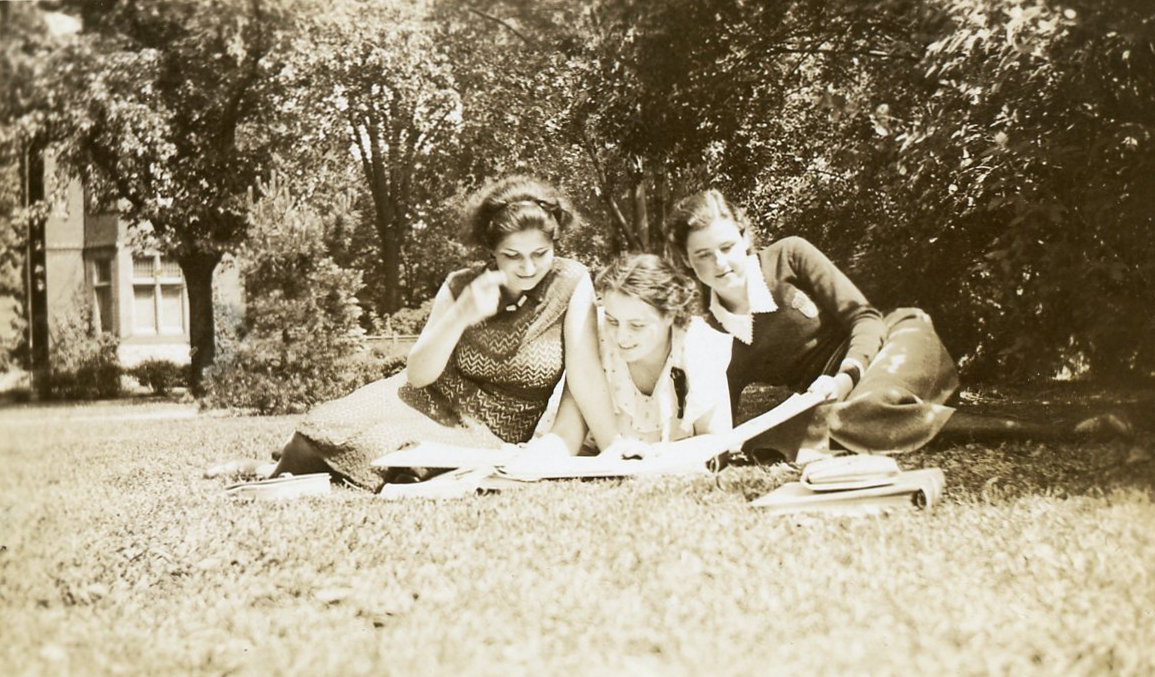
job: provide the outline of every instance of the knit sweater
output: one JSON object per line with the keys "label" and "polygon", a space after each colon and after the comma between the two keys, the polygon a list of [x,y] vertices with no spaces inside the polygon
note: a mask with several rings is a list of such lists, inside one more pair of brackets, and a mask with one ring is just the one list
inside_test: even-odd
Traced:
{"label": "knit sweater", "polygon": [[[846,371],[857,381],[881,348],[887,334],[882,314],[870,304],[858,288],[819,250],[801,237],[787,237],[758,252],[759,269],[748,270],[748,275],[762,275],[778,308],[770,311],[753,313],[752,341],[749,345],[735,337],[728,374],[732,402],[736,405],[738,395],[746,385],[756,382],[787,386],[796,391],[803,391],[820,375]],[[707,318],[715,328],[726,331],[716,316]]]}

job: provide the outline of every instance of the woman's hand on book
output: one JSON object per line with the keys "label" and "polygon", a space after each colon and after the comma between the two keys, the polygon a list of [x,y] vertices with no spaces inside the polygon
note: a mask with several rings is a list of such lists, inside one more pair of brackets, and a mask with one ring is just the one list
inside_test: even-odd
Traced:
{"label": "woman's hand on book", "polygon": [[571,455],[564,440],[558,435],[554,433],[549,433],[534,438],[529,441],[515,445],[522,455],[531,455],[539,459],[544,456],[561,457],[567,457]]}
{"label": "woman's hand on book", "polygon": [[609,447],[599,453],[598,457],[605,457],[627,459],[645,459],[654,455],[658,446],[635,439],[623,437],[619,435]]}

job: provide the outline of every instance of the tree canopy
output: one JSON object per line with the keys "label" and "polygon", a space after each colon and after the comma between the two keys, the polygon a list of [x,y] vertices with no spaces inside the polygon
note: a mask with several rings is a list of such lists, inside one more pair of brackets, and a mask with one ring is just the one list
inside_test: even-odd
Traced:
{"label": "tree canopy", "polygon": [[269,105],[283,64],[276,59],[282,9],[254,0],[241,4],[226,2],[174,2],[161,4],[122,2],[78,3],[76,7],[84,22],[79,37],[54,55],[44,85],[50,93],[48,126],[62,170],[83,179],[95,209],[116,210],[132,225],[141,241],[173,256],[181,266],[188,287],[194,392],[204,367],[212,363],[215,347],[211,276],[222,256],[242,243],[248,226],[244,198],[258,177],[270,171],[283,135],[278,135],[274,109]]}
{"label": "tree canopy", "polygon": [[[1050,377],[1062,371],[1112,377],[1150,377],[1155,369],[1151,315],[1155,200],[1155,20],[1145,0],[1042,2],[1035,0],[672,0],[658,4],[629,0],[425,0],[385,5],[365,1],[251,0],[246,3],[78,3],[83,38],[58,52],[39,81],[62,156],[134,223],[151,223],[150,236],[178,257],[190,280],[190,302],[198,274],[247,237],[244,193],[275,168],[323,212],[337,185],[354,190],[362,220],[331,255],[362,267],[367,319],[426,302],[446,272],[472,254],[453,241],[461,197],[491,176],[521,170],[559,182],[587,212],[587,228],[564,243],[577,256],[595,264],[620,249],[662,250],[664,213],[677,198],[710,184],[745,206],[763,240],[800,233],[822,247],[882,306],[919,305],[929,312],[967,375],[975,379]],[[193,338],[198,350],[210,351],[211,335]]]}

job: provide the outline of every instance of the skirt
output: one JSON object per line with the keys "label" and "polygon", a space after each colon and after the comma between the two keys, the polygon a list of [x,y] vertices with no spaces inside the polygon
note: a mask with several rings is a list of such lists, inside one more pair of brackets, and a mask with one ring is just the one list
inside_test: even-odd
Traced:
{"label": "skirt", "polygon": [[843,401],[820,406],[752,440],[748,448],[771,447],[793,460],[801,447],[820,448],[831,442],[856,453],[901,453],[921,448],[934,438],[954,412],[954,408],[943,405],[959,386],[957,370],[954,362],[934,330],[930,317],[918,308],[903,308],[890,313],[885,319],[889,332],[884,344],[855,387]]}
{"label": "skirt", "polygon": [[459,413],[451,402],[434,387],[415,388],[408,384],[406,371],[366,385],[346,396],[323,404],[310,411],[298,426],[294,440],[298,443],[304,442],[336,473],[359,487],[373,491],[379,490],[385,479],[369,464],[382,455],[427,441],[483,448],[498,448],[503,441],[477,420]]}

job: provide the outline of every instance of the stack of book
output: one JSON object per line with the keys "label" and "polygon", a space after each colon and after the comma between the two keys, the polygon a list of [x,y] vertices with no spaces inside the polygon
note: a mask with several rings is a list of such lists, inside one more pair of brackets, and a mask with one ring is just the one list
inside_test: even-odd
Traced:
{"label": "stack of book", "polygon": [[865,514],[906,507],[930,508],[940,499],[945,482],[943,472],[937,468],[901,471],[891,457],[864,455],[851,455],[820,460],[806,466],[800,481],[788,483],[752,502],[753,506],[765,509],[774,514],[809,513]]}

